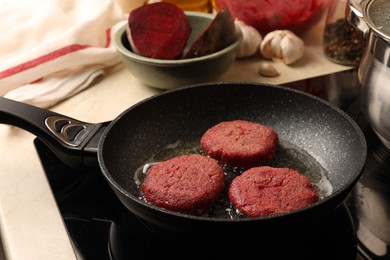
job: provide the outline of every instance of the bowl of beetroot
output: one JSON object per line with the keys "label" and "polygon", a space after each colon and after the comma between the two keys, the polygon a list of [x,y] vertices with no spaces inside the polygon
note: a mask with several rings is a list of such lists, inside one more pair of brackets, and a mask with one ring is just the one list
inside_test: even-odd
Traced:
{"label": "bowl of beetroot", "polygon": [[171,89],[183,86],[214,81],[224,74],[234,62],[236,57],[236,50],[242,38],[241,30],[235,24],[230,12],[226,9],[214,14],[199,12],[184,11],[171,4],[160,2],[146,5],[132,11],[129,15],[128,22],[118,29],[114,38],[114,44],[129,72],[143,84],[160,89]]}

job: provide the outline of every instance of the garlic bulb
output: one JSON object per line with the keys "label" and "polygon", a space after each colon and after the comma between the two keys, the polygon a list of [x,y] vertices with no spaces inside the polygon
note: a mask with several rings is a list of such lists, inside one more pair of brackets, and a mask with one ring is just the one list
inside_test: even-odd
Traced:
{"label": "garlic bulb", "polygon": [[237,49],[237,53],[236,54],[237,58],[241,58],[253,56],[258,50],[261,42],[262,41],[262,37],[260,33],[253,27],[248,25],[241,21],[237,20],[235,20],[235,24],[237,24],[240,28],[242,32],[243,37]]}
{"label": "garlic bulb", "polygon": [[304,51],[305,46],[303,40],[296,35],[292,32],[288,30],[276,30],[267,34],[262,41],[260,45],[260,51],[265,59],[281,60],[287,65],[291,64],[303,57]]}

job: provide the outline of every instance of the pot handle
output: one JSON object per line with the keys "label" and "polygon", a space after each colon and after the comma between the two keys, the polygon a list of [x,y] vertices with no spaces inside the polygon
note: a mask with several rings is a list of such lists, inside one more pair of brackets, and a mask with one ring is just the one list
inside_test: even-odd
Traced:
{"label": "pot handle", "polygon": [[369,31],[369,27],[365,21],[363,15],[363,6],[366,1],[367,0],[349,0],[348,3],[346,10],[346,17],[347,21],[365,34],[366,36]]}
{"label": "pot handle", "polygon": [[86,123],[51,111],[2,97],[0,97],[0,123],[12,125],[23,129],[33,134],[43,141],[62,161],[71,167],[77,169],[87,167],[98,168],[97,152],[99,140],[102,133],[108,123],[96,124]]}

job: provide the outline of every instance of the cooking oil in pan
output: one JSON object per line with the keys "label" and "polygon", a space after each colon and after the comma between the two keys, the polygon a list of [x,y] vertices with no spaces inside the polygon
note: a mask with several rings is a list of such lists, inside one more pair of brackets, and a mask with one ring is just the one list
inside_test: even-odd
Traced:
{"label": "cooking oil in pan", "polygon": [[[273,160],[265,164],[268,166],[282,168],[289,168],[294,169],[309,178],[312,183],[315,187],[321,199],[325,198],[331,194],[333,190],[332,186],[326,175],[326,170],[308,153],[299,149],[287,141],[279,140],[276,154]],[[177,141],[176,143],[168,145],[166,148],[151,156],[144,164],[139,167],[134,176],[136,185],[139,187],[146,175],[150,167],[159,162],[181,155],[199,153],[197,154],[205,155],[199,145],[199,142],[187,142]],[[228,197],[228,190],[231,182],[234,178],[242,173],[244,169],[223,166],[225,174],[225,182],[224,189],[222,190],[220,199],[212,204],[209,208],[201,212],[193,212],[194,215],[199,215],[208,217],[227,218],[239,218],[246,217],[233,208]],[[141,192],[139,195],[142,200],[143,198]]]}
{"label": "cooking oil in pan", "polygon": [[279,144],[276,155],[275,155],[273,160],[266,164],[273,167],[283,168],[282,167],[294,169],[309,178],[311,182],[316,188],[320,196],[320,200],[331,194],[333,190],[332,186],[326,175],[326,171],[311,155],[304,151],[298,149],[293,145],[285,141],[279,141]]}

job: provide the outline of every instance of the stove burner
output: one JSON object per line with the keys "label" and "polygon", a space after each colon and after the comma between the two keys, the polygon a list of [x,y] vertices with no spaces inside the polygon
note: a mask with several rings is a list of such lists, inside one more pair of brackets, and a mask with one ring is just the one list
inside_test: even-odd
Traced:
{"label": "stove burner", "polygon": [[381,141],[372,129],[363,114],[357,101],[356,100],[346,112],[356,121],[361,128],[366,138],[368,149],[367,161],[361,177],[351,194],[349,203],[348,204],[357,230],[358,244],[358,252],[366,259],[389,259],[390,255],[390,231],[386,228],[390,226],[390,195],[390,151]]}
{"label": "stove burner", "polygon": [[[352,219],[346,206],[345,205],[340,208],[336,222],[330,229],[316,237],[293,241],[289,244],[269,245],[262,243],[256,243],[256,237],[252,244],[241,244],[239,238],[235,237],[227,237],[225,241],[216,241],[212,244],[205,244],[200,241],[173,241],[165,239],[148,227],[139,222],[142,225],[136,225],[131,227],[132,232],[126,227],[122,225],[112,225],[110,229],[110,248],[113,259],[130,259],[133,255],[135,251],[129,249],[132,244],[143,258],[154,257],[168,257],[171,259],[182,259],[184,255],[186,259],[203,259],[206,255],[209,257],[216,257],[224,259],[355,259],[357,250],[356,247],[356,239],[352,223]],[[231,243],[234,239],[236,243]]]}
{"label": "stove burner", "polygon": [[[156,256],[161,257],[195,259],[203,258],[207,255],[229,259],[240,257],[250,258],[265,256],[286,258],[311,259],[356,259],[357,249],[357,242],[354,224],[347,206],[343,205],[336,211],[334,218],[328,228],[313,237],[297,239],[288,244],[272,245],[258,244],[255,240],[253,245],[240,248],[239,243],[234,247],[219,241],[212,245],[202,245],[199,240],[191,243],[168,240],[140,220],[123,206],[106,183],[100,172],[78,172],[62,163],[38,138],[34,140],[35,145],[68,231],[70,239],[79,259],[130,259],[135,256]],[[234,237],[226,237],[231,241],[241,239]]]}

